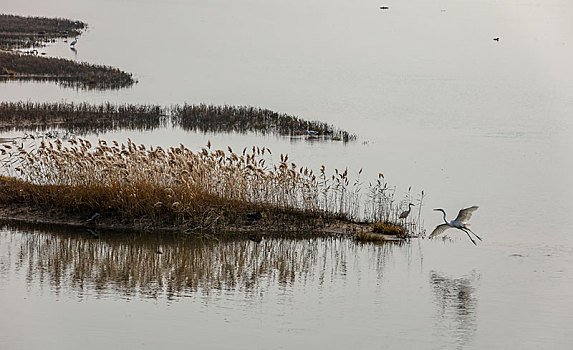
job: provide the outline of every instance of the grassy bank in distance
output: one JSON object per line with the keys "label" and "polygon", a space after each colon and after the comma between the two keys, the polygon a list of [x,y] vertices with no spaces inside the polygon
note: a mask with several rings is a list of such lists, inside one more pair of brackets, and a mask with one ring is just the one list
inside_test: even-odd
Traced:
{"label": "grassy bank in distance", "polygon": [[109,226],[120,225],[142,229],[171,228],[191,232],[222,232],[247,230],[288,232],[312,230],[330,224],[345,225],[376,221],[397,222],[399,204],[381,176],[367,188],[365,202],[360,195],[362,189],[360,180],[350,182],[349,170],[340,171],[336,169],[330,176],[323,165],[317,174],[290,161],[287,155],[280,155],[280,161],[274,161],[270,149],[254,147],[235,152],[230,147],[226,150],[212,150],[209,144],[196,153],[182,146],[169,148],[147,148],[142,145],[99,142],[96,146],[83,139],[71,139],[66,144],[59,140],[52,143],[34,140],[25,148],[4,144],[0,150],[2,154],[0,158],[5,176],[0,179],[0,207],[15,210],[31,209],[35,217],[68,217],[80,222],[95,213],[99,213],[102,222]]}
{"label": "grassy bank in distance", "polygon": [[12,15],[0,14],[0,56],[0,77],[4,80],[10,79],[27,80],[54,81],[64,86],[69,87],[91,89],[116,89],[130,86],[135,83],[132,75],[113,67],[83,63],[65,59],[37,56],[38,50],[28,51],[27,53],[11,50],[16,49],[40,47],[50,42],[60,39],[79,36],[86,26],[83,22],[57,18],[31,17],[25,17]]}
{"label": "grassy bank in distance", "polygon": [[0,130],[10,130],[31,131],[58,128],[80,135],[92,133],[123,129],[150,130],[167,125],[179,127],[185,130],[196,130],[210,132],[254,132],[287,136],[305,135],[310,129],[319,133],[313,138],[347,141],[355,140],[357,136],[323,122],[311,121],[261,108],[245,106],[217,106],[201,104],[197,105],[178,105],[167,107],[152,105],[117,105],[108,103],[96,105],[91,104],[12,102],[0,102]]}

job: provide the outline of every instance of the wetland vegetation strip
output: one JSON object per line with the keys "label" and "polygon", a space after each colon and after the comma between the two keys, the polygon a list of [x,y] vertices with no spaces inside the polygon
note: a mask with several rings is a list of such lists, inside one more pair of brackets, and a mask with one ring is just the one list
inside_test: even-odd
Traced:
{"label": "wetland vegetation strip", "polygon": [[124,88],[132,85],[136,82],[131,74],[110,66],[98,65],[59,58],[38,56],[38,51],[36,49],[24,52],[16,51],[25,48],[41,47],[58,39],[78,36],[88,26],[82,22],[58,18],[28,17],[0,14],[0,80],[28,80],[53,81],[63,86],[84,89],[95,89],[99,90]]}
{"label": "wetland vegetation strip", "polygon": [[48,43],[60,38],[78,37],[87,26],[85,23],[62,18],[28,17],[9,14],[0,14],[0,47],[7,49],[16,49],[36,47],[41,47]]}
{"label": "wetland vegetation strip", "polygon": [[[262,108],[243,106],[216,106],[203,104],[195,105],[176,105],[169,107],[153,105],[118,105],[107,103],[96,105],[81,103],[44,103],[22,102],[1,102],[0,107],[0,130],[36,131],[57,128],[79,135],[107,131],[124,129],[147,130],[168,126],[178,127],[188,130],[208,132],[228,132],[272,134],[287,136],[298,136],[303,135],[318,140],[332,140],[351,141],[356,139],[356,135],[323,122],[306,120],[293,116]],[[308,130],[314,130],[319,135],[308,135]]]}
{"label": "wetland vegetation strip", "polygon": [[113,67],[79,62],[61,58],[45,57],[38,56],[13,52],[6,52],[0,51],[0,76],[4,79],[24,79],[54,81],[63,86],[69,87],[101,90],[108,89],[117,89],[127,87],[135,83],[132,75]]}
{"label": "wetland vegetation strip", "polygon": [[0,102],[0,130],[6,131],[11,130],[32,132],[57,128],[79,135],[117,130],[152,130],[164,126],[168,122],[167,109],[156,105],[118,105],[107,103],[96,105],[84,103],[45,103],[23,102]]}
{"label": "wetland vegetation strip", "polygon": [[171,110],[175,124],[186,130],[234,131],[244,132],[249,131],[257,131],[263,133],[274,133],[282,135],[308,135],[316,138],[325,137],[335,140],[349,141],[357,139],[355,135],[322,122],[304,120],[297,117],[279,113],[267,109],[245,106],[237,107],[233,106],[193,105],[186,105],[180,106],[173,106]]}
{"label": "wetland vegetation strip", "polygon": [[122,144],[100,140],[96,146],[84,139],[72,139],[65,143],[60,140],[49,142],[32,138],[27,146],[2,144],[0,162],[5,176],[0,181],[0,205],[7,210],[19,211],[25,215],[28,207],[34,211],[34,217],[59,217],[80,220],[89,225],[130,226],[140,229],[170,228],[187,232],[272,231],[292,232],[351,226],[356,231],[361,222],[396,221],[400,203],[394,200],[394,193],[380,175],[374,185],[369,185],[364,203],[360,193],[362,189],[359,179],[350,183],[348,170],[340,171],[336,169],[330,176],[323,165],[318,174],[289,160],[288,155],[280,154],[280,161],[274,161],[270,149],[252,146],[236,153],[229,146],[227,150],[212,150],[209,144],[196,153],[183,146],[164,149],[160,147],[150,148],[130,142]]}

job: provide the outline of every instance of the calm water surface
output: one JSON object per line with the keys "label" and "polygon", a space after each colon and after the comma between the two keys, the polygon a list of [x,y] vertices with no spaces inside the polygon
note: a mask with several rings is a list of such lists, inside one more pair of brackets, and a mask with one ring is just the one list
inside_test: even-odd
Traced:
{"label": "calm water surface", "polygon": [[4,227],[0,234],[0,347],[9,349],[50,348],[240,348],[571,348],[573,320],[573,161],[573,64],[573,4],[568,1],[415,1],[384,3],[373,1],[176,1],[3,1],[3,12],[76,18],[91,25],[72,52],[64,42],[43,49],[48,54],[116,66],[135,74],[140,82],[131,89],[109,92],[89,92],[61,88],[54,84],[0,83],[1,100],[117,102],[170,104],[193,103],[252,105],[331,123],[360,135],[359,141],[347,145],[256,135],[191,133],[175,129],[111,132],[88,137],[127,140],[154,145],[184,145],[199,149],[209,140],[217,147],[269,146],[275,155],[286,152],[300,165],[363,169],[365,182],[381,171],[400,193],[425,191],[427,195],[422,216],[429,231],[442,219],[431,208],[444,207],[452,217],[461,207],[479,204],[471,225],[485,240],[477,248],[455,232],[450,242],[419,240],[405,245],[380,246],[360,245],[344,239],[325,239],[212,242],[178,238],[89,236],[84,233]]}

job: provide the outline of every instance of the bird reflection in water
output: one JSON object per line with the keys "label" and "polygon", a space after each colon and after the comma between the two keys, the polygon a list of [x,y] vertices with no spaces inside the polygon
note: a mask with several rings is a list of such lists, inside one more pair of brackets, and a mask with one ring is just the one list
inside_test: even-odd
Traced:
{"label": "bird reflection in water", "polygon": [[430,282],[434,295],[438,313],[436,329],[442,330],[447,333],[451,333],[455,337],[458,348],[462,348],[471,340],[477,329],[476,311],[477,301],[475,294],[475,284],[479,279],[479,275],[475,271],[469,276],[457,278],[453,278],[439,272],[430,271]]}

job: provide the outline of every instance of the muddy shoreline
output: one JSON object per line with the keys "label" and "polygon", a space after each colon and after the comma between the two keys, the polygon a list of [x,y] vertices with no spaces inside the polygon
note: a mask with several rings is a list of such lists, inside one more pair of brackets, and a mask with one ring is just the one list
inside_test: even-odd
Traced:
{"label": "muddy shoreline", "polygon": [[4,205],[0,206],[0,225],[8,225],[32,227],[45,227],[80,230],[84,229],[93,232],[104,232],[112,234],[141,233],[174,234],[189,236],[216,238],[250,238],[253,234],[270,238],[275,237],[288,238],[305,237],[344,237],[351,238],[361,234],[374,235],[378,236],[378,241],[401,241],[405,239],[397,236],[371,233],[371,225],[367,224],[336,221],[310,228],[279,226],[271,227],[263,223],[259,224],[228,227],[224,231],[217,232],[207,229],[199,229],[195,230],[180,226],[172,226],[168,227],[154,226],[144,220],[134,221],[130,224],[127,224],[117,217],[103,217],[96,223],[88,223],[85,218],[80,215],[67,215],[60,211],[53,209],[44,211],[33,207],[19,204]]}

